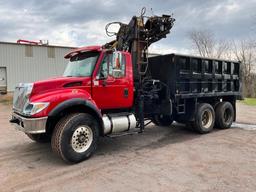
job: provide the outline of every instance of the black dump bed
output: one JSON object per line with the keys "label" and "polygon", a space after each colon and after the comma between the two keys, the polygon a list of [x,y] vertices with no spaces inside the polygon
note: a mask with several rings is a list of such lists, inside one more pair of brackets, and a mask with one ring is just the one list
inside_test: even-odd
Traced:
{"label": "black dump bed", "polygon": [[148,70],[153,79],[158,79],[167,84],[170,89],[171,97],[187,98],[198,97],[226,96],[236,96],[237,100],[241,98],[241,81],[240,64],[239,62],[223,60],[214,59],[191,56],[172,54],[150,57],[149,60],[149,68]]}

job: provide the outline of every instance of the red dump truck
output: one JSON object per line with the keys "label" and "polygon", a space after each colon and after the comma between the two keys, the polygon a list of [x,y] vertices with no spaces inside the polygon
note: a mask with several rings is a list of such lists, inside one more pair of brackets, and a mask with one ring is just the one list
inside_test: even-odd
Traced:
{"label": "red dump truck", "polygon": [[173,54],[161,55],[153,57],[148,57],[148,46],[165,37],[173,26],[174,18],[168,15],[145,17],[143,12],[139,17],[134,16],[128,24],[114,22],[120,26],[118,33],[108,32],[108,24],[106,30],[108,35],[116,35],[116,39],[102,46],[89,46],[73,50],[64,57],[69,61],[62,77],[31,83],[20,83],[16,88],[14,93],[12,118],[10,122],[36,142],[51,142],[52,148],[63,160],[73,163],[77,163],[90,157],[96,149],[99,137],[115,135],[115,136],[137,132],[142,133],[146,125],[152,122],[158,126],[170,126],[173,121],[183,123],[200,133],[210,133],[214,127],[223,129],[229,128],[236,117],[236,100],[241,98],[241,84],[240,63],[238,62]]}

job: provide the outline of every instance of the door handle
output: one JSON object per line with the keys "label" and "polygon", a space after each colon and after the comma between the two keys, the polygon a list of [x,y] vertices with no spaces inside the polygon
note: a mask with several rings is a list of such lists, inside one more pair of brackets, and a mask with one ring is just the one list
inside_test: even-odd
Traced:
{"label": "door handle", "polygon": [[129,92],[128,88],[124,88],[124,97],[127,98],[128,98],[129,94]]}

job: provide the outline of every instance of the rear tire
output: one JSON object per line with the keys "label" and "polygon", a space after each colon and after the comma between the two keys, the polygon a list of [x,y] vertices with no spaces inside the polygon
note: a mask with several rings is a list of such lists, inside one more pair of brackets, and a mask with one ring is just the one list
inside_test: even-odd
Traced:
{"label": "rear tire", "polygon": [[83,113],[77,113],[71,114],[66,116],[59,121],[56,126],[53,132],[51,143],[52,147],[52,150],[66,162],[77,163],[89,158],[93,153],[96,150],[99,136],[99,127],[97,122],[91,115]]}
{"label": "rear tire", "polygon": [[230,128],[234,119],[234,109],[231,103],[229,102],[220,102],[216,107],[215,112],[216,110],[215,115],[216,113],[215,127],[221,129],[226,129]]}
{"label": "rear tire", "polygon": [[32,140],[38,143],[46,143],[51,141],[51,137],[45,133],[38,134],[34,134],[26,133],[27,136]]}
{"label": "rear tire", "polygon": [[173,122],[173,118],[171,116],[165,115],[155,115],[152,120],[153,123],[158,126],[170,126]]}
{"label": "rear tire", "polygon": [[193,128],[198,132],[202,134],[205,134],[211,132],[213,128],[215,120],[215,113],[213,108],[210,104],[204,103],[202,103],[198,105],[197,108],[195,115],[195,120],[193,123]]}

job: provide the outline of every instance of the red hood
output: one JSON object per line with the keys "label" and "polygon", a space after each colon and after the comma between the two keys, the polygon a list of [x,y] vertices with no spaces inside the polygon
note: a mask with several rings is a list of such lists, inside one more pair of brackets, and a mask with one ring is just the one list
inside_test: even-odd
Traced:
{"label": "red hood", "polygon": [[57,78],[53,78],[46,80],[38,81],[34,82],[33,90],[32,91],[31,96],[33,95],[45,93],[53,90],[64,89],[66,89],[70,87],[78,88],[83,86],[87,86],[90,85],[90,77],[59,77]]}

